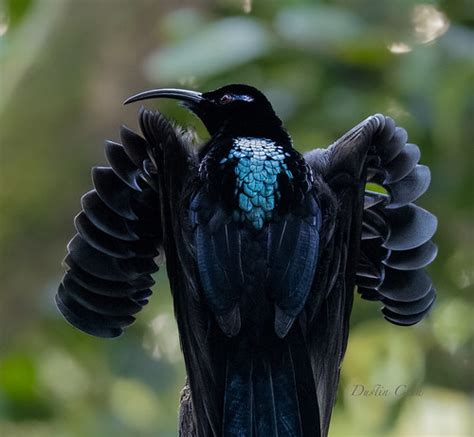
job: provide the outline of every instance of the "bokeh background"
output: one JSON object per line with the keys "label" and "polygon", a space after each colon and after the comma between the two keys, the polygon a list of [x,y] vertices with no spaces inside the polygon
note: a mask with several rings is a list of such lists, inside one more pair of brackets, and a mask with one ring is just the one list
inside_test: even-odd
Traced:
{"label": "bokeh background", "polygon": [[[61,276],[65,245],[74,232],[71,220],[80,207],[79,197],[91,188],[90,167],[105,162],[102,145],[105,138],[116,139],[122,122],[136,129],[137,106],[122,107],[125,97],[153,86],[183,86],[206,91],[229,82],[245,82],[261,88],[271,98],[301,151],[325,146],[368,115],[379,111],[394,117],[422,149],[422,161],[431,167],[434,181],[420,203],[439,217],[439,256],[430,269],[438,290],[438,301],[429,318],[416,327],[400,328],[384,322],[377,305],[356,298],[349,344],[330,436],[473,436],[473,344],[474,240],[473,227],[474,5],[472,0],[423,1],[399,0],[270,1],[4,0],[0,10],[0,197],[1,201],[0,228],[0,436],[175,436],[177,408],[184,375],[166,275],[160,271],[153,299],[124,337],[111,341],[96,339],[76,331],[62,320],[52,301]],[[198,122],[173,103],[161,102],[159,108],[180,122],[193,125],[204,138],[206,134]],[[361,385],[370,393],[359,396]]]}

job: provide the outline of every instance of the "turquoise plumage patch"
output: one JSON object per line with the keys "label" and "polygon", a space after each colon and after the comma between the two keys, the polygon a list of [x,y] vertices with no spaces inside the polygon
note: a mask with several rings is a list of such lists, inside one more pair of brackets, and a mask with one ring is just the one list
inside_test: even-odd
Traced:
{"label": "turquoise plumage patch", "polygon": [[278,174],[285,172],[291,180],[294,177],[284,161],[285,157],[290,155],[282,148],[269,139],[241,137],[235,140],[233,145],[227,157],[223,158],[220,163],[223,164],[230,160],[236,160],[235,170],[236,182],[235,194],[237,198],[238,209],[234,210],[234,220],[250,222],[256,230],[262,229],[264,222],[272,219],[276,202],[280,196],[277,178]]}

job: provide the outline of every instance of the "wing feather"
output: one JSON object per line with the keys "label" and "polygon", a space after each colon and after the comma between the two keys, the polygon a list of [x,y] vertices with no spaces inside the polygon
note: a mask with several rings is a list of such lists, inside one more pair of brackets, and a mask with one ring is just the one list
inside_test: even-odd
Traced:
{"label": "wing feather", "polygon": [[[134,322],[134,316],[148,301],[154,282],[151,275],[159,269],[154,260],[163,245],[164,232],[161,217],[161,197],[155,188],[158,184],[157,167],[147,173],[143,171],[144,163],[149,163],[156,153],[156,138],[162,135],[155,127],[152,135],[146,130],[144,139],[123,126],[121,133],[123,145],[110,141],[106,141],[105,152],[110,167],[94,167],[91,175],[95,187],[81,198],[82,211],[76,216],[74,222],[77,233],[68,245],[68,254],[64,261],[67,271],[61,283],[56,299],[58,307],[66,319],[76,327],[90,334],[102,337],[114,337],[121,334],[124,328]],[[149,184],[150,176],[155,181],[153,186]],[[149,122],[146,128],[153,129]],[[142,110],[141,118],[146,114]],[[167,130],[165,136],[170,137]]]}
{"label": "wing feather", "polygon": [[[353,291],[355,287],[365,300],[378,301],[383,304],[382,313],[385,319],[395,324],[405,326],[419,322],[429,311],[435,300],[435,292],[431,280],[423,269],[436,258],[436,245],[430,241],[436,230],[437,221],[434,215],[413,203],[427,190],[430,182],[430,168],[419,164],[420,151],[417,145],[407,143],[408,136],[406,130],[397,126],[391,118],[378,114],[363,121],[325,150],[315,150],[304,155],[316,175],[316,188],[327,199],[323,208],[323,229],[335,228],[329,237],[321,234],[320,264],[313,284],[312,297],[308,300],[307,309],[309,323],[307,340],[313,355],[313,371],[318,384],[318,400],[321,404],[321,420],[323,436],[327,432],[342,360],[347,342]],[[368,182],[377,184],[389,194],[384,194],[365,189]]]}

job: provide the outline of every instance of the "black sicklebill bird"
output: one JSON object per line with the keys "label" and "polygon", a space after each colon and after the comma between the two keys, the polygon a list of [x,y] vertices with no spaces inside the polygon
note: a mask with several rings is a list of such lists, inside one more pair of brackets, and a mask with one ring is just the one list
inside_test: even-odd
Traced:
{"label": "black sicklebill bird", "polygon": [[[134,316],[148,301],[154,281],[150,275],[158,270],[153,258],[164,251],[192,400],[192,433],[197,436],[326,436],[348,338],[349,321],[355,286],[364,299],[381,302],[384,318],[397,325],[413,325],[421,320],[435,301],[435,292],[424,268],[436,257],[436,247],[430,240],[438,223],[433,215],[413,203],[429,187],[430,169],[418,164],[420,153],[418,146],[406,142],[408,134],[390,118],[379,114],[369,117],[326,149],[316,149],[302,156],[293,146],[291,139],[265,95],[248,85],[229,85],[208,93],[176,89],[157,89],[133,96],[124,103],[153,98],[177,98],[203,122],[211,137],[203,146],[196,146],[193,134],[173,125],[160,113],[141,109],[139,116],[142,137],[122,126],[120,144],[108,141],[105,150],[110,167],[95,167],[91,173],[95,188],[82,197],[82,211],[74,218],[77,233],[68,245],[67,268],[55,300],[65,318],[82,331],[100,337],[116,337],[135,320]],[[366,190],[368,182],[380,185],[387,194]]]}

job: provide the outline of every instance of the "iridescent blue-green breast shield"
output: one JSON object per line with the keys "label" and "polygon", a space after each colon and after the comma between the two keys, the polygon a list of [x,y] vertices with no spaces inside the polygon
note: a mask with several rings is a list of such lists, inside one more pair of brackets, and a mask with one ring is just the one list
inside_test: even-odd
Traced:
{"label": "iridescent blue-green breast shield", "polygon": [[235,194],[237,199],[237,205],[233,213],[234,219],[243,222],[248,222],[257,230],[262,229],[264,222],[272,219],[276,203],[280,198],[277,176],[281,173],[285,173],[290,180],[294,177],[285,162],[285,157],[290,156],[283,148],[270,139],[242,137],[235,139],[227,157],[223,158],[219,163],[224,164],[231,160],[235,162],[234,170],[236,178]]}

